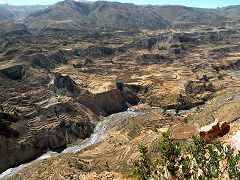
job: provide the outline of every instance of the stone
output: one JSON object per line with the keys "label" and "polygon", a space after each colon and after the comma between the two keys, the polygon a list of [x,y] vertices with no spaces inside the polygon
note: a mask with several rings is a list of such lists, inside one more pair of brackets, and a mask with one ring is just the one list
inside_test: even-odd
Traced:
{"label": "stone", "polygon": [[25,65],[13,65],[15,66],[11,66],[7,68],[1,69],[0,68],[0,73],[1,73],[5,76],[13,80],[18,80],[22,79],[26,72],[26,68]]}

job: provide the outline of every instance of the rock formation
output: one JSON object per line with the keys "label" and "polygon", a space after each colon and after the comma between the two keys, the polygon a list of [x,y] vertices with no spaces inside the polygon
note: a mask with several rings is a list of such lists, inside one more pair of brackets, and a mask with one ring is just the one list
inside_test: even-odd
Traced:
{"label": "rock formation", "polygon": [[100,115],[106,116],[115,113],[125,111],[129,108],[128,107],[125,101],[124,97],[120,91],[116,89],[114,89],[112,90],[97,94],[87,95],[79,97],[78,101],[94,112],[95,114]]}
{"label": "rock formation", "polygon": [[53,75],[53,79],[52,83],[54,84],[51,84],[52,88],[56,87],[55,88],[56,91],[56,88],[63,91],[68,91],[72,93],[80,93],[80,90],[75,82],[76,81],[74,81],[70,78],[71,77],[67,75],[65,76],[60,74],[60,73],[56,73]]}
{"label": "rock formation", "polygon": [[[12,115],[7,116],[9,118],[5,118],[6,114],[0,114],[0,121],[1,127],[5,124],[6,128],[5,127],[3,132],[1,128],[0,139],[0,152],[1,156],[0,161],[0,173],[8,168],[27,161],[37,157],[48,150],[57,150],[65,147],[76,139],[79,138],[84,139],[90,136],[93,132],[95,126],[99,119],[89,110],[85,107],[76,103],[70,101],[63,103],[56,103],[48,106],[42,109],[40,109],[38,113],[32,113],[32,115],[28,117],[22,117],[18,119]],[[10,120],[14,120],[14,122],[10,122]]]}
{"label": "rock formation", "polygon": [[11,66],[7,68],[1,69],[0,68],[0,73],[1,73],[5,76],[13,80],[18,80],[22,79],[25,74],[26,70],[26,67],[23,65],[13,65],[15,66]]}

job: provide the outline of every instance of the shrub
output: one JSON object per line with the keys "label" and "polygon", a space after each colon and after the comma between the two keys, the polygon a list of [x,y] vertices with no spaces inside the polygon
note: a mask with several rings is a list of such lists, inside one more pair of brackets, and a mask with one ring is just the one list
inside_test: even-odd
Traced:
{"label": "shrub", "polygon": [[139,150],[141,154],[139,159],[135,164],[135,168],[134,173],[141,179],[177,179],[181,180],[196,179],[202,180],[215,179],[229,179],[240,180],[240,156],[239,152],[235,153],[231,146],[224,146],[220,143],[210,145],[206,145],[205,141],[201,138],[197,136],[193,136],[191,142],[187,145],[180,142],[171,138],[171,134],[168,130],[168,132],[163,133],[163,140],[160,142],[159,147],[160,157],[155,158],[150,156],[150,154],[148,151],[148,147],[143,144],[139,145]]}

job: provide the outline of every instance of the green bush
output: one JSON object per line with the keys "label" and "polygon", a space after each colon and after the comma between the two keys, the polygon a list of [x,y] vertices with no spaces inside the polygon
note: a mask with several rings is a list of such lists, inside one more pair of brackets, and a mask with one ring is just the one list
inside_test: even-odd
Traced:
{"label": "green bush", "polygon": [[147,146],[143,145],[144,144],[139,145],[139,150],[141,154],[138,160],[135,164],[135,168],[134,173],[136,175],[141,179],[147,180],[148,179],[176,179],[180,180],[197,179],[201,180],[218,179],[227,179],[240,180],[240,153],[235,153],[231,146],[224,146],[220,143],[215,144],[211,145],[206,145],[203,139],[199,137],[194,136],[189,144],[185,144],[171,138],[171,134],[169,131],[163,134],[163,140],[160,142],[159,147],[160,157],[151,157]]}

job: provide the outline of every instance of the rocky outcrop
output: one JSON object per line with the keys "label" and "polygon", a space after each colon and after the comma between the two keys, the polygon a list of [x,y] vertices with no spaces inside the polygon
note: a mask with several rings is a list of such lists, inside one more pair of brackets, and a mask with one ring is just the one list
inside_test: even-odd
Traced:
{"label": "rocky outcrop", "polygon": [[178,38],[179,42],[184,43],[194,43],[198,42],[198,39],[194,37],[188,36],[190,35],[183,34],[182,35],[178,35]]}
{"label": "rocky outcrop", "polygon": [[102,93],[90,95],[81,96],[78,100],[80,103],[84,105],[95,113],[95,114],[100,115],[106,116],[115,113],[125,111],[129,108],[128,107],[126,103],[123,95],[119,90],[115,89],[108,91]]}
{"label": "rocky outcrop", "polygon": [[141,90],[141,87],[137,85],[132,85],[124,84],[124,82],[120,80],[119,80],[117,81],[116,82],[116,88],[120,91],[121,91],[124,97],[125,101],[131,105],[136,105],[140,102],[140,98],[137,96],[137,92],[138,94]]}
{"label": "rocky outcrop", "polygon": [[158,39],[159,38],[152,37],[148,37],[150,38],[145,38],[140,41],[140,45],[141,44],[143,48],[149,49],[153,49],[151,48],[157,43]]}
{"label": "rocky outcrop", "polygon": [[81,68],[83,66],[79,63],[75,64],[73,64],[73,67],[76,68]]}
{"label": "rocky outcrop", "polygon": [[84,63],[85,67],[87,65],[93,64],[93,61],[90,59],[85,59]]}
{"label": "rocky outcrop", "polygon": [[187,95],[188,94],[197,94],[202,93],[207,91],[210,92],[215,92],[215,89],[212,83],[211,82],[199,81],[189,81],[186,85],[185,87]]}
{"label": "rocky outcrop", "polygon": [[0,68],[0,73],[1,73],[5,76],[13,80],[18,80],[22,79],[25,74],[26,70],[26,67],[23,65],[13,65],[15,66],[11,66],[7,68],[1,69]]}
{"label": "rocky outcrop", "polygon": [[51,86],[52,86],[51,88],[56,91],[56,88],[63,91],[67,91],[73,93],[80,93],[80,90],[75,82],[76,81],[74,81],[69,77],[71,76],[66,75],[66,76],[59,74],[61,73],[56,73],[53,75],[53,79]]}
{"label": "rocky outcrop", "polygon": [[144,59],[157,60],[165,59],[167,58],[163,56],[158,54],[144,54],[143,57]]}
{"label": "rocky outcrop", "polygon": [[62,64],[67,64],[68,62],[63,52],[61,51],[51,51],[53,52],[45,53],[41,53],[43,52],[32,54],[26,54],[26,53],[18,57],[18,61],[25,61],[29,62],[32,66],[36,68],[40,68],[51,69],[56,67],[57,65]]}
{"label": "rocky outcrop", "polygon": [[17,117],[12,115],[8,113],[0,112],[0,136],[3,135],[1,136],[10,137],[17,137],[19,136],[19,132],[15,129],[11,127],[11,125],[13,122],[17,122],[18,120],[18,118]]}
{"label": "rocky outcrop", "polygon": [[49,69],[56,67],[56,65],[61,64],[67,64],[67,60],[62,52],[58,51],[54,51],[56,52],[51,52],[45,55],[46,54],[37,54],[34,56],[33,57],[31,62],[33,66],[38,67]]}
{"label": "rocky outcrop", "polygon": [[116,49],[108,47],[102,46],[91,46],[93,47],[89,47],[85,49],[80,49],[78,50],[78,54],[83,57],[97,57],[108,56],[114,54],[116,51]]}
{"label": "rocky outcrop", "polygon": [[216,120],[215,122],[209,125],[205,126],[200,129],[200,135],[206,142],[210,142],[216,138],[219,137],[221,137],[227,134],[230,130],[230,125],[226,122],[219,122]]}
{"label": "rocky outcrop", "polygon": [[166,57],[162,55],[158,54],[143,54],[142,56],[138,57],[137,61],[141,64],[156,64],[164,62],[164,63],[169,62],[171,61]]}
{"label": "rocky outcrop", "polygon": [[[27,119],[23,118],[23,117],[19,120],[10,123],[8,120],[8,127],[15,130],[18,134],[17,136],[13,135],[0,134],[0,172],[2,172],[8,168],[33,159],[37,157],[48,150],[58,150],[65,147],[76,139],[79,138],[84,139],[90,136],[93,132],[95,126],[99,119],[88,109],[78,103],[70,101],[69,102],[61,103],[61,102],[52,104],[38,110],[38,113],[34,113]],[[5,119],[0,119],[6,122],[6,117]]]}

